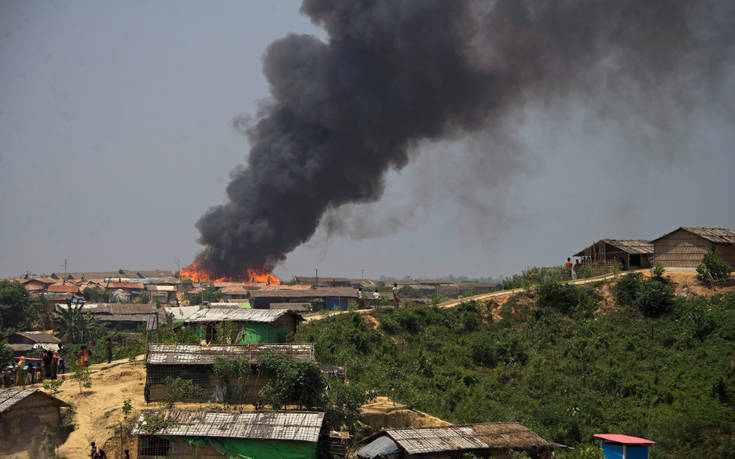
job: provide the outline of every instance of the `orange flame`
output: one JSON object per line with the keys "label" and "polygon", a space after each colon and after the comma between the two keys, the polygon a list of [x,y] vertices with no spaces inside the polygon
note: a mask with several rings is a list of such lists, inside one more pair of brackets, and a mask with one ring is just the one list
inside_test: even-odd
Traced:
{"label": "orange flame", "polygon": [[280,285],[279,279],[270,273],[258,270],[247,268],[242,276],[216,277],[204,267],[198,258],[192,264],[180,270],[179,277],[189,279],[195,282],[241,282],[264,283],[272,285]]}

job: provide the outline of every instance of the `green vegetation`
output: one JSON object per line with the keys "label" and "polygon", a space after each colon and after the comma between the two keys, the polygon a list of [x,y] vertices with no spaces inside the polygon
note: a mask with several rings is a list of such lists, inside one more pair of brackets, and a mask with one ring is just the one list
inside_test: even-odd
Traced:
{"label": "green vegetation", "polygon": [[731,359],[735,352],[735,292],[710,298],[673,299],[673,284],[659,275],[645,281],[635,274],[624,277],[612,288],[620,303],[617,309],[600,314],[597,286],[571,286],[548,280],[539,283],[535,291],[514,296],[501,310],[502,320],[492,323],[488,305],[472,302],[444,310],[431,305],[410,305],[394,310],[383,309],[372,312],[381,324],[376,330],[357,313],[344,314],[300,325],[295,341],[314,343],[317,359],[324,364],[348,365],[351,385],[373,388],[379,394],[389,395],[395,390],[397,400],[454,423],[502,421],[519,421],[545,438],[579,447],[593,458],[599,450],[585,446],[593,443],[592,433],[617,432],[654,439],[657,443],[651,450],[652,457],[725,457],[732,452],[735,429],[735,368]]}
{"label": "green vegetation", "polygon": [[43,388],[47,391],[54,395],[58,393],[62,384],[64,383],[64,379],[58,379],[54,380],[48,380],[43,382]]}
{"label": "green vegetation", "polygon": [[140,425],[140,429],[149,434],[154,434],[159,431],[177,425],[173,419],[158,414],[152,415],[145,414],[143,420]]}
{"label": "green vegetation", "polygon": [[101,302],[110,302],[110,296],[108,292],[103,288],[99,286],[93,286],[91,287],[87,287],[83,289],[82,293],[85,298],[88,302],[94,303]]}
{"label": "green vegetation", "polygon": [[721,283],[727,280],[733,269],[726,261],[718,257],[713,252],[709,252],[703,256],[702,262],[697,267],[698,278],[707,285],[711,285]]}
{"label": "green vegetation", "polygon": [[91,374],[90,370],[86,367],[79,365],[74,365],[71,367],[72,373],[70,379],[78,382],[79,386],[79,393],[82,394],[82,387],[91,388],[92,384],[91,378]]}
{"label": "green vegetation", "polygon": [[54,319],[54,324],[58,334],[64,338],[68,343],[85,343],[99,337],[102,333],[102,328],[98,321],[90,314],[82,311],[83,305],[76,306],[70,303],[68,303],[66,308],[57,307]]}
{"label": "green vegetation", "polygon": [[6,342],[0,342],[0,368],[4,368],[13,361],[13,352],[11,348],[7,346]]}
{"label": "green vegetation", "polygon": [[176,401],[203,402],[207,400],[207,393],[203,388],[193,383],[192,379],[187,379],[179,377],[174,378],[167,375],[164,382],[167,387],[167,391],[162,399],[164,406],[171,409]]}
{"label": "green vegetation", "polygon": [[[613,288],[616,300],[618,305],[626,307],[632,307],[636,308],[647,317],[656,317],[669,312],[673,309],[675,301],[674,291],[675,287],[673,283],[667,279],[663,277],[663,270],[656,270],[653,277],[643,280],[642,273],[629,273],[624,276],[617,282]],[[654,275],[657,271],[660,275]]]}
{"label": "green vegetation", "polygon": [[9,334],[18,331],[31,330],[39,322],[42,313],[47,304],[45,296],[37,298],[31,297],[25,287],[18,282],[14,281],[0,280],[0,335]]}

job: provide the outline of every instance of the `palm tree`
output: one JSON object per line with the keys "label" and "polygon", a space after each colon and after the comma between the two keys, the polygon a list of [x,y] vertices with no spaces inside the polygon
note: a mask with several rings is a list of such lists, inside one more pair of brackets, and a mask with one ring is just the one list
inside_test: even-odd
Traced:
{"label": "palm tree", "polygon": [[99,324],[95,318],[89,313],[85,314],[82,311],[82,304],[76,307],[72,304],[68,304],[66,308],[57,307],[55,319],[54,317],[55,326],[58,332],[73,343],[83,343],[94,337],[99,332]]}

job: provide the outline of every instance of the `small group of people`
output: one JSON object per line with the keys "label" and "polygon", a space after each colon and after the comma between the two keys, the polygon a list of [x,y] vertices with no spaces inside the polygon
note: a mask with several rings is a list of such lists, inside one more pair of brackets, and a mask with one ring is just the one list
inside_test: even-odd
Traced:
{"label": "small group of people", "polygon": [[[357,290],[358,305],[359,309],[365,309],[365,301],[363,289],[361,286]],[[394,307],[398,307],[400,304],[400,297],[398,291],[398,287],[396,283],[394,283],[392,289]],[[372,292],[372,299],[375,300],[376,307],[379,301],[380,301],[381,295],[377,288]]]}
{"label": "small group of people", "polygon": [[16,358],[16,362],[2,370],[2,386],[9,387],[14,385],[19,386],[24,386],[40,382],[46,379],[57,379],[57,375],[65,372],[64,360],[62,355],[63,347],[56,350],[49,349],[44,351],[41,358],[34,358],[22,356]]}
{"label": "small group of people", "polygon": [[565,265],[570,272],[571,278],[571,280],[576,280],[577,278],[577,271],[582,265],[581,259],[575,259],[577,260],[573,263],[572,264],[571,258],[568,257],[566,262]]}

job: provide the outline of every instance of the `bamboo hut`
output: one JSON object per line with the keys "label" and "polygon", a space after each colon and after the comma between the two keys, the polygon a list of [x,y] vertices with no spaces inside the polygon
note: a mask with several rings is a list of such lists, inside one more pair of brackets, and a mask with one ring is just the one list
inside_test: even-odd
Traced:
{"label": "bamboo hut", "polygon": [[[315,361],[313,344],[260,344],[213,346],[205,346],[174,344],[150,344],[146,357],[146,380],[144,392],[146,402],[161,400],[168,392],[166,377],[186,379],[205,390],[206,397],[213,401],[236,400],[243,403],[254,403],[260,390],[268,381],[267,376],[259,374],[257,367],[258,358],[266,353],[285,354],[295,359]],[[227,393],[227,389],[214,373],[214,364],[217,357],[228,359],[245,359],[251,366],[251,374],[238,382],[238,394]]]}
{"label": "bamboo hut", "polygon": [[617,263],[624,269],[642,269],[651,267],[651,257],[653,256],[654,250],[652,243],[644,240],[630,240],[602,239],[574,254],[573,256],[582,258],[584,264],[588,265],[593,264],[610,267]]}
{"label": "bamboo hut", "polygon": [[[324,418],[324,412],[287,411],[245,412],[234,413],[230,412],[170,410],[166,411],[143,411],[131,434],[138,437],[137,454],[140,459],[160,457],[174,458],[271,457],[286,457],[295,459],[316,457],[317,446]],[[146,430],[145,423],[152,418],[165,419],[164,427],[152,433]]]}
{"label": "bamboo hut", "polygon": [[694,268],[701,263],[703,257],[706,253],[711,252],[728,262],[731,266],[735,266],[735,234],[732,230],[721,228],[689,227],[681,227],[652,241],[654,248],[654,261],[668,267]]}
{"label": "bamboo hut", "polygon": [[409,457],[434,458],[447,458],[469,453],[482,457],[509,458],[511,450],[536,451],[553,448],[551,444],[526,427],[518,423],[484,423],[403,429],[391,429],[380,432],[368,438],[369,443],[357,452],[358,458],[369,459],[377,458],[400,459]]}
{"label": "bamboo hut", "polygon": [[44,435],[50,435],[60,441],[68,431],[63,431],[60,408],[69,406],[68,404],[57,398],[36,389],[5,389],[0,391],[0,452],[4,455],[27,452],[30,457],[35,457],[39,443]]}

